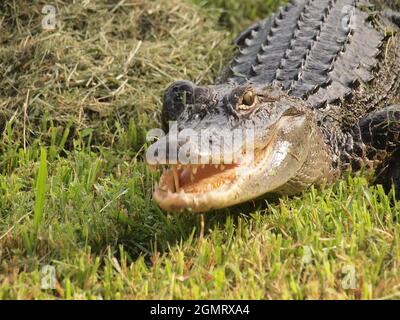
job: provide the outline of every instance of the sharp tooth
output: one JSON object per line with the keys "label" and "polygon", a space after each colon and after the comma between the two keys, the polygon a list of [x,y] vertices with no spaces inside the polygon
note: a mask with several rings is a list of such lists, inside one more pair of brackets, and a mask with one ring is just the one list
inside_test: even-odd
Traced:
{"label": "sharp tooth", "polygon": [[180,188],[179,183],[179,178],[177,170],[177,166],[173,165],[172,168],[174,181],[175,187],[175,191],[178,192],[179,192]]}
{"label": "sharp tooth", "polygon": [[205,168],[205,164],[202,164],[201,167],[203,170]]}
{"label": "sharp tooth", "polygon": [[194,175],[196,174],[198,169],[196,168],[198,167],[194,167],[193,166],[192,171]]}
{"label": "sharp tooth", "polygon": [[191,172],[190,177],[191,182],[194,182],[195,178],[193,174]]}
{"label": "sharp tooth", "polygon": [[215,164],[214,166],[217,170],[218,168],[218,164]]}
{"label": "sharp tooth", "polygon": [[181,164],[178,164],[177,167],[178,170],[181,170],[182,167]]}
{"label": "sharp tooth", "polygon": [[226,168],[225,167],[222,163],[220,166],[221,171],[222,171]]}

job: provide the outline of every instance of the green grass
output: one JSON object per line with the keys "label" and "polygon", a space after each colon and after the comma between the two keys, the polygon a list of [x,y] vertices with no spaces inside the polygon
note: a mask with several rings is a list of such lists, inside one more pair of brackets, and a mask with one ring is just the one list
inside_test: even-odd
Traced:
{"label": "green grass", "polygon": [[[17,0],[0,4],[0,110],[4,117],[0,148],[0,299],[7,299],[147,299],[249,298],[260,299],[336,299],[400,298],[400,227],[398,223],[400,207],[393,194],[386,195],[381,187],[369,186],[367,176],[345,177],[334,185],[320,190],[312,189],[299,196],[268,203],[250,204],[204,215],[204,226],[198,214],[169,214],[160,210],[151,200],[152,186],[157,175],[150,172],[143,163],[146,131],[157,125],[163,89],[174,79],[188,78],[200,83],[210,83],[229,57],[235,26],[221,22],[221,11],[209,9],[210,3],[192,4],[182,0],[129,2],[109,1],[71,5],[66,1],[56,1],[60,26],[54,31],[42,31],[40,23],[42,2],[37,1],[30,7]],[[254,1],[237,9],[235,2],[219,2],[228,21],[240,21],[241,26],[264,15],[278,3],[266,1],[264,12],[253,11],[251,7],[265,1]],[[48,274],[41,269],[47,265],[54,267],[57,276],[54,289],[44,289],[41,284]]]}

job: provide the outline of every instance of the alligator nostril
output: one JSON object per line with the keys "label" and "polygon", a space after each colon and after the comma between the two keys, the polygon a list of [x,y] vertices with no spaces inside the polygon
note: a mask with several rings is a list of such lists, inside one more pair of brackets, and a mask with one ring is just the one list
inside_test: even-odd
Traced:
{"label": "alligator nostril", "polygon": [[168,87],[165,93],[164,98],[164,102],[162,112],[162,123],[165,129],[169,121],[176,121],[185,109],[188,104],[193,104],[194,100],[194,92],[195,86],[192,82],[188,81],[176,81]]}
{"label": "alligator nostril", "polygon": [[188,81],[177,81],[172,84],[166,91],[165,96],[165,100],[167,100],[172,103],[192,103],[193,101],[193,95],[195,86],[192,82]]}

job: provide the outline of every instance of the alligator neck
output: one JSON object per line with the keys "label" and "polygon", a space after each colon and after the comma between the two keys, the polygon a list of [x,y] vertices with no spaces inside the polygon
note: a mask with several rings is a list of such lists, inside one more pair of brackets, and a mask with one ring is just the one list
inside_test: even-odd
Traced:
{"label": "alligator neck", "polygon": [[277,194],[297,194],[300,190],[304,190],[313,185],[318,186],[325,183],[330,183],[340,175],[342,167],[340,160],[340,150],[338,142],[345,141],[346,136],[334,122],[328,122],[317,119],[322,117],[320,112],[315,111],[315,124],[311,129],[307,143],[309,143],[309,152],[303,165],[293,178],[290,179],[287,183],[277,190]]}

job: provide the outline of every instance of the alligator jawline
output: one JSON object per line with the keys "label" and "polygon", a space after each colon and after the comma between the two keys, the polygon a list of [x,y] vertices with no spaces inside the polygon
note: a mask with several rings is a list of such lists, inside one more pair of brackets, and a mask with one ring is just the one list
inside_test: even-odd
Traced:
{"label": "alligator jawline", "polygon": [[[271,133],[267,140],[262,143],[254,147],[253,155],[241,154],[233,164],[222,164],[225,167],[221,168],[221,164],[206,164],[203,168],[197,168],[196,174],[193,174],[193,167],[173,165],[161,175],[158,186],[156,183],[153,195],[155,200],[161,208],[168,211],[179,212],[186,209],[195,212],[203,212],[208,210],[221,208],[233,205],[242,202],[237,200],[243,192],[245,182],[253,177],[265,174],[267,170],[267,164],[274,149],[279,147],[275,144],[278,140],[279,133],[287,123],[287,117],[282,117],[270,128]],[[258,192],[261,190],[254,190]]]}
{"label": "alligator jawline", "polygon": [[164,172],[161,177],[158,185],[155,186],[154,197],[160,206],[167,211],[180,211],[187,209],[195,212],[199,212],[209,210],[208,205],[213,205],[216,200],[229,202],[233,201],[232,192],[240,192],[240,182],[250,177],[254,174],[258,174],[263,171],[263,165],[267,159],[271,149],[269,143],[265,148],[254,151],[254,159],[247,157],[243,154],[241,163],[227,164],[210,164],[194,166],[186,165],[171,165],[171,168]]}

